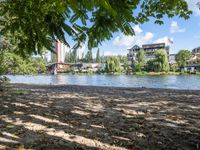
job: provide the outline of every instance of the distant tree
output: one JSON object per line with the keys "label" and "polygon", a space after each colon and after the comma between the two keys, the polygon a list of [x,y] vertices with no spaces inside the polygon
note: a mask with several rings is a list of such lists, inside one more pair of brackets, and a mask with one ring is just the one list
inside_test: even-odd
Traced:
{"label": "distant tree", "polygon": [[73,56],[73,63],[76,63],[78,60],[79,59],[77,53],[77,49],[74,49],[72,53],[74,54],[72,54]]}
{"label": "distant tree", "polygon": [[12,52],[5,52],[2,56],[1,54],[0,67],[0,74],[12,73],[15,74],[34,74],[46,72],[46,63],[41,57],[33,58],[22,58],[21,56],[17,55],[16,54]]}
{"label": "distant tree", "polygon": [[125,63],[126,64],[128,60],[127,56],[121,55],[117,55],[118,58],[121,64],[122,62],[124,64]]}
{"label": "distant tree", "polygon": [[143,49],[139,50],[139,51],[136,56],[136,66],[135,67],[136,71],[141,71],[144,66],[145,57],[145,53]]}
{"label": "distant tree", "polygon": [[184,67],[189,59],[191,58],[192,54],[190,51],[186,50],[181,50],[175,55],[175,59],[179,67]]}
{"label": "distant tree", "polygon": [[169,64],[167,52],[165,50],[161,49],[162,50],[159,50],[154,53],[155,57],[155,59],[147,61],[146,66],[146,70],[149,71],[161,72],[165,72],[169,71],[170,67],[169,69]]}
{"label": "distant tree", "polygon": [[122,70],[120,71],[127,72],[128,68],[129,70],[128,60],[127,56],[121,55],[117,55],[117,59],[118,58],[120,63],[121,63],[123,67],[120,69],[124,69]]}
{"label": "distant tree", "polygon": [[97,51],[96,58],[96,63],[101,63],[100,52],[99,48]]}
{"label": "distant tree", "polygon": [[67,63],[69,63],[70,57],[70,56],[69,52],[66,52],[65,54],[65,58],[64,62]]}
{"label": "distant tree", "polygon": [[158,70],[157,67],[158,69],[158,65],[156,60],[155,59],[151,59],[147,61],[146,65],[145,69],[146,67],[146,71],[153,71],[153,72]]}
{"label": "distant tree", "polygon": [[106,62],[106,72],[113,73],[120,72],[121,70],[120,62],[118,57],[114,56],[110,56]]}
{"label": "distant tree", "polygon": [[92,49],[89,49],[86,56],[86,60],[88,63],[92,63],[93,61],[92,53]]}
{"label": "distant tree", "polygon": [[82,62],[85,62],[85,57],[84,52],[82,52],[81,59]]}
{"label": "distant tree", "polygon": [[156,59],[155,59],[157,63],[157,71],[165,72],[169,71],[169,66],[168,55],[166,51],[167,50],[162,49],[157,51],[156,50],[155,55]]}
{"label": "distant tree", "polygon": [[57,61],[57,57],[56,53],[51,53],[51,61],[52,63],[56,63]]}
{"label": "distant tree", "polygon": [[170,64],[170,71],[175,72],[176,72],[178,67],[177,64]]}

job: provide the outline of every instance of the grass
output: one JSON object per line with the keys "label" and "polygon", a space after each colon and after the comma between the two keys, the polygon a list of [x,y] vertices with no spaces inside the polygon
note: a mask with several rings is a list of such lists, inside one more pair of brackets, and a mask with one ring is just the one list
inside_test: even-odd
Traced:
{"label": "grass", "polygon": [[10,91],[10,94],[17,95],[23,95],[28,94],[28,91],[22,90],[14,90]]}
{"label": "grass", "polygon": [[157,76],[162,75],[180,75],[180,73],[178,72],[146,72],[142,71],[144,72],[134,72],[133,75],[143,76],[146,75],[150,75],[154,76],[159,75]]}

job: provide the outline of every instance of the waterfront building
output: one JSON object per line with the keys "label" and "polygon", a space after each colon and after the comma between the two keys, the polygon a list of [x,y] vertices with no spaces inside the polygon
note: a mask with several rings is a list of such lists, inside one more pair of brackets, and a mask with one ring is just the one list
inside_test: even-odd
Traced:
{"label": "waterfront building", "polygon": [[195,54],[200,54],[200,47],[196,47],[198,48],[194,48],[192,51],[192,54],[197,55]]}
{"label": "waterfront building", "polygon": [[128,49],[128,53],[127,55],[128,59],[128,63],[129,65],[134,64],[136,60],[136,56],[139,50],[142,49],[145,51],[145,55],[146,61],[150,60],[151,59],[155,59],[155,57],[154,53],[158,50],[162,49],[166,50],[166,51],[169,57],[169,46],[164,43],[156,43],[154,44],[146,44],[141,46],[143,47],[139,47],[138,45],[133,46],[131,49]]}
{"label": "waterfront building", "polygon": [[128,59],[128,63],[129,65],[133,64],[136,60],[136,56],[138,52],[141,48],[137,45],[135,45],[130,49],[128,49],[128,54],[127,55]]}
{"label": "waterfront building", "polygon": [[57,58],[57,63],[64,63],[66,52],[69,52],[69,48],[63,43],[58,40],[56,40],[54,44],[55,44],[54,47],[55,45],[55,50]]}
{"label": "waterfront building", "polygon": [[177,54],[170,54],[169,57],[169,64],[176,64],[175,55]]}

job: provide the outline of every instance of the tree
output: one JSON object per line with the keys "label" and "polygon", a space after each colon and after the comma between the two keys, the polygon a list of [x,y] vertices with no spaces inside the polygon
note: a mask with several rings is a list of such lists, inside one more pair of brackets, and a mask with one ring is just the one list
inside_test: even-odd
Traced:
{"label": "tree", "polygon": [[115,72],[119,73],[121,70],[120,62],[118,58],[119,57],[111,56],[111,58],[110,56],[106,62],[106,72],[113,73],[117,73]]}
{"label": "tree", "polygon": [[74,63],[76,63],[78,59],[77,54],[77,49],[74,49],[72,53],[73,53],[72,56],[73,56],[72,61]]}
{"label": "tree", "polygon": [[135,67],[136,71],[141,71],[141,70],[144,66],[145,57],[145,53],[143,49],[139,50],[139,51],[136,56],[136,60],[137,62]]}
{"label": "tree", "polygon": [[161,72],[165,72],[169,71],[169,67],[168,56],[166,50],[161,49],[161,50],[156,51],[155,54],[155,59],[147,61],[146,68],[147,71],[152,71]]}
{"label": "tree", "polygon": [[[89,50],[96,47],[104,41],[112,38],[114,32],[120,31],[126,35],[134,35],[134,31],[131,24],[143,24],[153,18],[156,24],[163,24],[162,18],[165,16],[169,17],[178,16],[187,20],[192,12],[188,8],[187,2],[184,0],[174,0],[170,1],[164,0],[158,0],[154,1],[150,0],[145,0],[141,1],[137,0],[93,0],[87,1],[81,0],[77,1],[69,0],[19,0],[15,1],[11,0],[2,0],[0,3],[0,34],[7,35],[8,32],[13,36],[8,39],[13,40],[16,47],[15,52],[22,54],[27,53],[31,55],[33,53],[41,53],[41,49],[44,47],[49,50],[53,50],[53,42],[58,39],[62,42],[69,46],[71,46],[65,38],[65,35],[72,38],[76,44],[72,47],[75,49],[87,41]],[[138,13],[133,13],[137,9]]]}
{"label": "tree", "polygon": [[51,56],[51,61],[52,63],[56,63],[57,62],[57,58],[56,53],[53,53],[52,51]]}
{"label": "tree", "polygon": [[65,53],[65,58],[64,62],[67,63],[69,63],[70,57],[70,53],[68,52]]}
{"label": "tree", "polygon": [[88,63],[92,63],[93,59],[92,54],[92,49],[89,49],[86,56],[86,60]]}
{"label": "tree", "polygon": [[46,62],[41,58],[40,57],[36,58],[26,58],[26,59],[19,56],[14,53],[8,52],[6,52],[1,55],[2,56],[3,56],[0,62],[0,74],[12,73],[13,74],[33,74],[46,72]]}
{"label": "tree", "polygon": [[157,51],[156,50],[155,55],[156,59],[155,59],[157,63],[157,71],[165,72],[169,71],[169,66],[168,55],[166,51],[167,50],[162,49]]}
{"label": "tree", "polygon": [[191,58],[192,54],[190,51],[186,50],[181,50],[175,55],[175,59],[179,67],[184,67],[185,66],[187,61]]}
{"label": "tree", "polygon": [[96,57],[96,61],[97,63],[101,63],[100,52],[99,48],[97,51]]}

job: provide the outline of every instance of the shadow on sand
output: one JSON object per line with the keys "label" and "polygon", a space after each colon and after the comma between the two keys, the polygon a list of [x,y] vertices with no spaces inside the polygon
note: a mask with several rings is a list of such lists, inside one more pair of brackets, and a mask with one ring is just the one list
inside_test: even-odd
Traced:
{"label": "shadow on sand", "polygon": [[99,87],[73,86],[44,86],[22,85],[14,85],[10,84],[5,86],[0,92],[0,149],[7,149],[18,148],[21,144],[27,149],[109,149],[107,150],[117,149],[200,149],[200,96],[199,91],[177,91],[171,90],[139,89],[111,88]]}

